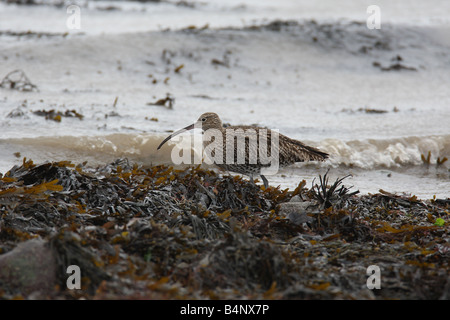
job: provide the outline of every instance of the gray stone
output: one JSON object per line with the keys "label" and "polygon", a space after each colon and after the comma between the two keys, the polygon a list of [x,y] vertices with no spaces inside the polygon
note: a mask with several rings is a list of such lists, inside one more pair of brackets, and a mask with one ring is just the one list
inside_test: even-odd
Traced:
{"label": "gray stone", "polygon": [[281,203],[280,206],[280,214],[284,216],[288,219],[293,223],[297,225],[307,222],[313,219],[306,214],[314,209],[315,203],[309,201],[301,202],[295,202],[289,201],[291,202]]}
{"label": "gray stone", "polygon": [[10,294],[20,294],[24,296],[34,292],[38,292],[44,295],[49,292],[54,291],[54,287],[57,282],[56,271],[56,262],[52,252],[46,242],[40,239],[32,239],[19,244],[11,251],[0,256],[0,288]]}

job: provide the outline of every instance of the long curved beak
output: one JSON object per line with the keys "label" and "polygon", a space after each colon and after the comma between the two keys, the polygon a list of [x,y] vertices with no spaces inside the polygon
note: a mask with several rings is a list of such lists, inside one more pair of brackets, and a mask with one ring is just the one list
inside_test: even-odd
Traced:
{"label": "long curved beak", "polygon": [[164,139],[158,147],[157,150],[159,150],[162,146],[163,145],[173,137],[177,135],[185,132],[189,130],[191,130],[195,128],[195,123],[188,126],[173,133]]}

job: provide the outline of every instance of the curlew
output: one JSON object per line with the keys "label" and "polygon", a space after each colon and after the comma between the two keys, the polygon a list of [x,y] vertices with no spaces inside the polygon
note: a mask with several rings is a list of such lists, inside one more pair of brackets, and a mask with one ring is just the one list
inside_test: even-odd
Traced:
{"label": "curlew", "polygon": [[[205,152],[208,148],[211,152],[211,156],[215,159],[214,164],[220,168],[229,171],[249,176],[252,182],[254,174],[261,177],[267,190],[268,186],[268,181],[262,172],[275,163],[280,167],[284,167],[298,162],[313,161],[323,161],[328,158],[328,154],[294,139],[292,139],[273,130],[259,127],[249,126],[233,126],[223,127],[222,122],[216,113],[208,112],[201,115],[195,123],[188,126],[173,133],[163,140],[157,149],[159,150],[166,142],[176,135],[195,128],[201,128],[204,134],[203,143]],[[212,132],[217,134],[213,135],[214,139],[205,139],[205,133]],[[270,163],[267,159],[271,159]],[[232,140],[228,139],[230,136]]]}

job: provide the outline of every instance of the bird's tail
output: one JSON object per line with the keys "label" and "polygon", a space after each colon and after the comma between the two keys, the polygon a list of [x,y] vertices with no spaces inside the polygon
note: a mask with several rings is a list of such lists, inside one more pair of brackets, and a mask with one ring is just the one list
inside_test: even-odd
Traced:
{"label": "bird's tail", "polygon": [[329,154],[321,151],[318,149],[314,147],[308,146],[297,140],[291,139],[290,138],[290,142],[296,146],[299,150],[301,155],[302,155],[301,159],[298,160],[301,161],[323,161],[329,157]]}

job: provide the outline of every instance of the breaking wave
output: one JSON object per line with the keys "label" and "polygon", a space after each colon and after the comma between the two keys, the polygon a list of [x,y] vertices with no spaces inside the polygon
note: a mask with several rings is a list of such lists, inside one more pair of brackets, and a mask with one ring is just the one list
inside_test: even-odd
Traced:
{"label": "breaking wave", "polygon": [[[13,164],[19,164],[24,156],[36,162],[70,160],[75,163],[81,163],[87,161],[91,165],[100,165],[123,157],[143,165],[171,164],[171,154],[174,143],[169,143],[167,147],[157,151],[157,147],[165,136],[148,134],[111,134],[103,136],[85,136],[79,137],[71,136],[6,139],[0,140],[0,147],[3,151],[0,156],[0,172],[4,172],[11,168]],[[390,168],[415,166],[423,164],[422,155],[426,158],[430,152],[430,164],[436,163],[438,158],[442,161],[445,157],[450,158],[450,134],[440,136],[410,137],[378,140],[373,139],[345,141],[334,139],[326,139],[318,143],[310,142],[311,145],[316,145],[322,150],[330,154],[329,162],[334,166],[343,166],[356,167],[367,170],[382,168]],[[448,167],[448,163],[444,162],[443,166]]]}
{"label": "breaking wave", "polygon": [[363,140],[354,140],[346,142],[341,140],[333,139],[327,139],[321,142],[320,146],[332,155],[330,161],[336,165],[340,165],[355,166],[364,169],[372,169],[380,167],[394,168],[404,166],[413,166],[423,164],[422,155],[426,158],[430,152],[430,163],[435,163],[439,157],[441,161],[444,157],[450,158],[450,135],[444,135],[440,136],[410,137],[378,140],[373,139]]}

